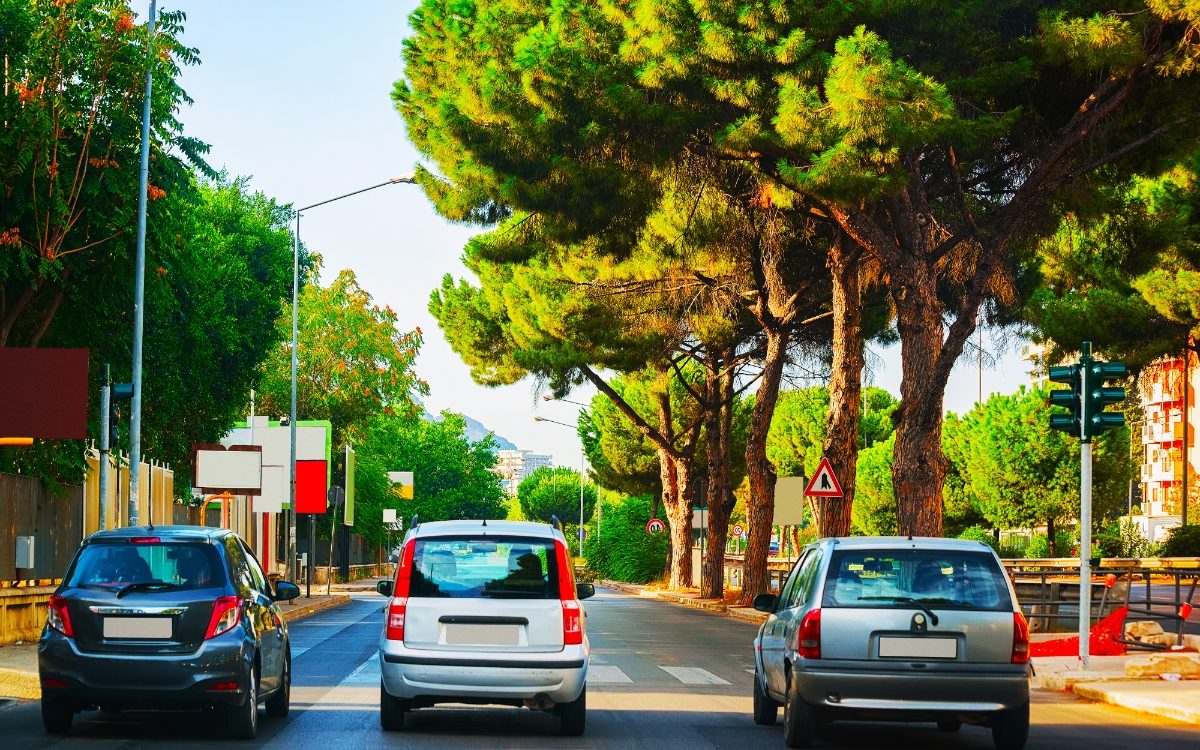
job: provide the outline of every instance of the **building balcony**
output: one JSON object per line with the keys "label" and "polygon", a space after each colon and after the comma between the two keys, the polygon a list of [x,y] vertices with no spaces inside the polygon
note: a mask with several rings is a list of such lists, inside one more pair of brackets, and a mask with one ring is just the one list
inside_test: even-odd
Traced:
{"label": "building balcony", "polygon": [[1142,443],[1147,445],[1183,441],[1184,426],[1182,421],[1175,421],[1168,424],[1156,422],[1150,422],[1142,426]]}
{"label": "building balcony", "polygon": [[1141,477],[1143,482],[1181,481],[1183,477],[1183,465],[1181,460],[1159,460],[1142,465]]}

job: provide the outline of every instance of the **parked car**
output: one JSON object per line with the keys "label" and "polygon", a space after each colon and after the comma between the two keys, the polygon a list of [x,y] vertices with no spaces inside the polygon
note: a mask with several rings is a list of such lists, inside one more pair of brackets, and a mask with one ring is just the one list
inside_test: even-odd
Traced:
{"label": "parked car", "polygon": [[822,539],[805,548],[778,596],[766,593],[755,598],[754,607],[770,613],[755,639],[754,719],[757,724],[774,725],[779,707],[784,707],[784,737],[787,747],[810,746],[818,722],[877,719],[935,723],[941,731],[956,731],[964,722],[990,726],[997,750],[1021,750],[1026,744],[1029,725],[1028,627],[997,554],[980,542],[947,539],[890,537]]}
{"label": "parked car", "polygon": [[419,524],[407,532],[394,581],[380,582],[378,592],[390,598],[380,639],[381,683],[380,723],[384,730],[403,730],[407,712],[444,703],[498,704],[557,713],[563,735],[576,736],[584,733],[586,717],[586,679],[590,653],[581,601],[596,593],[591,583],[576,584],[566,539],[560,529],[544,524],[502,521],[450,521]]}
{"label": "parked car", "polygon": [[53,734],[69,733],[75,713],[83,710],[178,709],[210,708],[221,713],[231,736],[253,739],[257,731],[259,703],[265,702],[268,716],[287,716],[290,702],[291,661],[288,631],[276,602],[296,598],[300,592],[293,583],[279,582],[272,586],[248,546],[230,530],[184,526],[124,528],[99,532],[84,540],[49,603],[48,617],[38,645],[44,729]]}

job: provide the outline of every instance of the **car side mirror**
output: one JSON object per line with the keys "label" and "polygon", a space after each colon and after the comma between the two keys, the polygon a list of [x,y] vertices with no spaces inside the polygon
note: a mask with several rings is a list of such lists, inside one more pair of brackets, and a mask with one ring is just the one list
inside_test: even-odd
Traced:
{"label": "car side mirror", "polygon": [[764,593],[756,596],[753,600],[752,606],[756,610],[769,613],[773,612],[778,602],[778,598],[775,594]]}
{"label": "car side mirror", "polygon": [[274,601],[290,601],[300,596],[301,592],[298,586],[292,583],[285,581],[277,581],[274,586],[274,593],[272,597]]}
{"label": "car side mirror", "polygon": [[592,597],[596,594],[594,584],[590,583],[576,583],[576,590],[577,598],[581,600],[587,599]]}
{"label": "car side mirror", "polygon": [[390,580],[382,580],[377,583],[376,588],[377,593],[386,597],[390,597],[393,592],[393,582]]}

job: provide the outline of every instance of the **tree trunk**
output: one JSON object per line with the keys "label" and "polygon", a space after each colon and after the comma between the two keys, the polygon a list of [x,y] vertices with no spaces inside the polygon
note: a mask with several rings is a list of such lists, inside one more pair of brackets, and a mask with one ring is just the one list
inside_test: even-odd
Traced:
{"label": "tree trunk", "polygon": [[726,351],[719,357],[710,357],[706,362],[706,393],[709,403],[707,454],[708,461],[707,514],[705,557],[703,562],[704,576],[701,596],[708,598],[723,598],[724,572],[724,548],[727,537],[729,517],[732,507],[729,501],[732,496],[730,455],[733,399],[733,374],[726,366]]}
{"label": "tree trunk", "polygon": [[898,530],[901,535],[940,537],[942,532],[942,491],[946,462],[941,445],[943,413],[944,380],[933,375],[942,354],[943,342],[942,306],[937,298],[937,287],[934,270],[921,260],[910,258],[902,274],[893,274],[892,279],[901,347],[902,368],[900,418],[896,436],[893,470],[893,486],[898,508]]}
{"label": "tree trunk", "polygon": [[776,471],[766,455],[767,438],[778,398],[780,382],[785,364],[789,335],[785,332],[766,330],[766,348],[762,365],[763,369],[748,429],[746,448],[746,461],[750,490],[747,505],[748,540],[744,558],[742,601],[747,604],[756,595],[767,592],[769,581],[767,562],[775,500]]}
{"label": "tree trunk", "polygon": [[1051,558],[1057,557],[1055,519],[1051,516],[1047,521],[1048,553]]}
{"label": "tree trunk", "polygon": [[832,277],[833,347],[832,371],[829,386],[829,408],[823,452],[830,462],[843,490],[843,498],[819,498],[820,511],[817,515],[819,536],[845,536],[850,534],[858,452],[864,357],[862,330],[862,305],[860,279],[860,252],[839,240],[831,250],[828,262]]}
{"label": "tree trunk", "polygon": [[664,491],[663,496],[664,504],[669,523],[669,532],[671,536],[671,561],[669,585],[670,589],[682,589],[690,586],[692,579],[692,514],[690,502],[690,469],[685,462],[673,458],[663,451],[659,451],[660,464],[663,468]]}

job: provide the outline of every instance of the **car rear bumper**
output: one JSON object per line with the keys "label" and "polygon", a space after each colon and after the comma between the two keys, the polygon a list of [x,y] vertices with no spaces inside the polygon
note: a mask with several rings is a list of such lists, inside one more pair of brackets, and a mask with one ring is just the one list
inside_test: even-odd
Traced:
{"label": "car rear bumper", "polygon": [[1025,705],[1029,702],[1029,679],[1025,665],[1000,665],[953,670],[865,669],[860,665],[812,665],[801,668],[799,683],[800,695],[810,704],[832,712],[852,713],[860,716],[914,720],[951,714],[980,716]]}
{"label": "car rear bumper", "polygon": [[521,701],[543,695],[555,703],[564,703],[576,700],[585,686],[588,661],[587,651],[582,646],[569,646],[558,652],[501,654],[482,652],[440,651],[407,649],[395,642],[386,642],[379,654],[384,687],[390,695],[405,699],[427,699],[431,702],[453,702],[457,699],[468,699],[474,702],[494,701],[500,703]]}
{"label": "car rear bumper", "polygon": [[[39,642],[39,670],[44,698],[67,699],[83,705],[101,705],[128,708],[187,708],[218,704],[235,705],[243,703],[252,656],[240,635],[240,627],[231,632],[202,643],[196,651],[182,654],[106,653],[81,651],[73,639],[52,632]],[[236,682],[236,690],[210,690],[216,683]]]}

